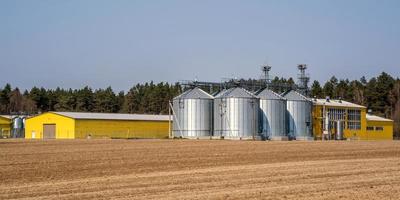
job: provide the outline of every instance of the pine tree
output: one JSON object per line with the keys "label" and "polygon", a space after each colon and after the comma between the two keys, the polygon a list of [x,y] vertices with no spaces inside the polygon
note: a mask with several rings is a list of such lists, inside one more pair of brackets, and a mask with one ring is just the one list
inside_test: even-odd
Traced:
{"label": "pine tree", "polygon": [[12,89],[10,84],[7,83],[3,89],[1,90],[0,97],[0,112],[2,113],[7,114],[11,111],[9,110],[10,104],[10,94]]}
{"label": "pine tree", "polygon": [[390,92],[393,88],[393,87],[395,80],[388,74],[384,72],[383,72],[377,77],[376,88],[378,95],[378,102],[379,108],[378,110],[382,117],[383,116],[389,118],[391,117],[391,108],[390,103],[391,103],[389,98],[390,96]]}
{"label": "pine tree", "polygon": [[349,80],[347,79],[345,80],[340,80],[336,87],[334,92],[335,96],[335,98],[342,98],[342,99],[350,101],[352,97],[350,93],[349,95]]}
{"label": "pine tree", "polygon": [[55,91],[57,98],[57,103],[54,107],[55,110],[58,111],[75,111],[76,109],[76,97],[75,92],[70,88],[67,92],[66,90],[57,88],[57,90]]}
{"label": "pine tree", "polygon": [[96,90],[94,94],[94,111],[97,112],[113,113],[118,112],[118,100],[116,96],[111,87],[109,87],[105,89],[106,90],[100,89]]}
{"label": "pine tree", "polygon": [[47,90],[48,104],[48,110],[51,111],[55,111],[55,106],[58,102],[58,98],[57,93],[53,90]]}
{"label": "pine tree", "polygon": [[350,101],[360,105],[364,105],[365,107],[365,86],[361,81],[355,80],[351,82],[350,83],[349,93],[352,97]]}
{"label": "pine tree", "polygon": [[93,111],[94,103],[94,99],[92,89],[87,86],[82,89],[75,91],[76,101],[76,106],[75,110],[79,112],[89,112]]}
{"label": "pine tree", "polygon": [[377,82],[376,78],[371,78],[367,83],[365,87],[365,96],[366,104],[367,108],[372,110],[374,114],[379,114],[380,106],[378,101],[379,97],[378,91],[376,87],[376,82]]}
{"label": "pine tree", "polygon": [[118,109],[117,109],[119,113],[123,113],[123,107],[125,99],[125,93],[124,91],[120,91],[118,94],[117,98],[118,100]]}
{"label": "pine tree", "polygon": [[31,90],[29,95],[30,97],[36,104],[37,109],[42,112],[45,112],[49,110],[49,99],[47,95],[47,91],[42,87],[42,88],[33,87]]}
{"label": "pine tree", "polygon": [[36,104],[29,96],[29,92],[26,90],[25,90],[22,96],[23,100],[23,109],[24,113],[29,114],[33,114],[37,113],[37,109]]}
{"label": "pine tree", "polygon": [[398,79],[397,79],[394,84],[389,96],[390,96],[391,108],[392,112],[391,113],[391,119],[393,119],[394,123],[394,133],[395,137],[400,138],[400,80]]}
{"label": "pine tree", "polygon": [[22,113],[23,111],[23,98],[21,94],[19,89],[17,88],[15,88],[11,93],[10,91],[9,98],[9,109],[11,113]]}
{"label": "pine tree", "polygon": [[321,87],[319,82],[316,80],[314,80],[311,87],[311,95],[312,97],[323,98],[323,91]]}
{"label": "pine tree", "polygon": [[323,94],[325,97],[329,97],[333,98],[334,94],[334,88],[335,88],[333,84],[329,81],[327,82],[326,82],[323,88]]}

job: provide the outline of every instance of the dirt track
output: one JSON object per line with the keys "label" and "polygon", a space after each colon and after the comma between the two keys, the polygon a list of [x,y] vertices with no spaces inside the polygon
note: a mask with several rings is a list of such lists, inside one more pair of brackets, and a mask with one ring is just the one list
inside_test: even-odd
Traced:
{"label": "dirt track", "polygon": [[400,199],[400,141],[380,142],[275,142],[223,141],[121,140],[56,140],[44,141],[0,140],[0,199],[36,198],[41,199],[82,199],[86,198],[101,199],[253,199]]}

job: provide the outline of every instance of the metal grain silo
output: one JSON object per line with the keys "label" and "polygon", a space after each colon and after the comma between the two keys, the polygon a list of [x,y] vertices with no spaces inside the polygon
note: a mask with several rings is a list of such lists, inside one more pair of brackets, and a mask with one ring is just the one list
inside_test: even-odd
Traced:
{"label": "metal grain silo", "polygon": [[286,105],[287,103],[285,98],[274,92],[266,88],[257,94],[257,96],[260,100],[259,119],[259,130],[263,138],[271,140],[288,140],[287,134],[286,127]]}
{"label": "metal grain silo", "polygon": [[282,96],[287,99],[287,121],[288,135],[290,139],[303,140],[313,140],[312,129],[312,102],[308,98],[297,92],[292,90],[283,94]]}
{"label": "metal grain silo", "polygon": [[212,135],[213,113],[213,97],[204,91],[198,88],[194,88],[184,92],[178,96],[173,99],[173,137],[194,138],[209,137]]}
{"label": "metal grain silo", "polygon": [[17,116],[12,119],[12,137],[15,138],[22,138],[24,135],[24,121],[23,117],[22,117]]}
{"label": "metal grain silo", "polygon": [[254,139],[258,138],[258,117],[259,99],[243,88],[235,87],[236,88],[231,88],[217,95],[214,100],[214,137],[221,137],[229,139]]}

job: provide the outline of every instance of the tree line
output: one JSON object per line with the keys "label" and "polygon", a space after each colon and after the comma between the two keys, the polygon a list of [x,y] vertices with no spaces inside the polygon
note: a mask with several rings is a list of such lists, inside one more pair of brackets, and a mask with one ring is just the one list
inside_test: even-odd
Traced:
{"label": "tree line", "polygon": [[87,86],[81,89],[65,89],[59,88],[53,89],[49,89],[34,87],[30,90],[25,90],[22,94],[18,87],[13,89],[10,84],[6,84],[4,88],[0,89],[0,114],[35,114],[50,111],[63,111],[86,112],[115,113],[163,114],[168,114],[168,101],[182,92],[179,84],[171,85],[172,84],[162,82],[157,84],[151,82],[149,83],[135,85],[126,93],[122,91],[115,93],[111,87],[104,89],[98,89],[94,90]]}
{"label": "tree line", "polygon": [[[121,91],[116,93],[111,87],[93,90],[92,88],[86,87],[79,89],[65,89],[61,88],[49,89],[34,87],[32,89],[21,92],[18,88],[12,88],[10,84],[6,84],[3,88],[0,88],[0,114],[15,114],[19,113],[32,114],[49,111],[101,112],[118,113],[125,113],[168,114],[168,102],[174,97],[180,94],[183,89],[180,84],[158,83],[151,82],[148,83],[134,85],[128,92]],[[400,137],[400,82],[399,78],[395,78],[384,72],[379,75],[368,80],[364,76],[358,80],[338,79],[334,76],[327,81],[323,85],[316,81],[312,82],[310,90],[311,97],[324,98],[328,96],[333,99],[341,99],[365,106],[374,114],[395,120],[395,131]],[[294,86],[296,82],[291,78],[288,79],[276,77],[270,81],[276,85]],[[249,79],[240,81],[250,85],[258,81]],[[287,88],[273,88],[278,93],[282,92]],[[207,90],[210,88],[203,88]]]}

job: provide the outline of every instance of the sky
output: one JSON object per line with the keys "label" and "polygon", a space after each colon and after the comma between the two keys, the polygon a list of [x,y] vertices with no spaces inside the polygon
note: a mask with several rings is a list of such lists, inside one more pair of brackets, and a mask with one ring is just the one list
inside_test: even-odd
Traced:
{"label": "sky", "polygon": [[368,78],[379,75],[383,70],[395,77],[400,76],[400,1],[396,0],[219,0],[139,0],[0,0],[0,86],[10,83],[14,87],[29,89],[34,86],[50,88],[80,88],[87,85],[95,89],[111,86],[115,91],[126,90],[136,84],[150,81],[174,83],[181,80],[221,81],[226,78],[261,78],[260,65],[267,64],[272,66],[271,75],[282,77],[297,77],[297,64],[306,63],[312,80],[325,81],[334,75],[339,78],[359,79],[362,75]]}

